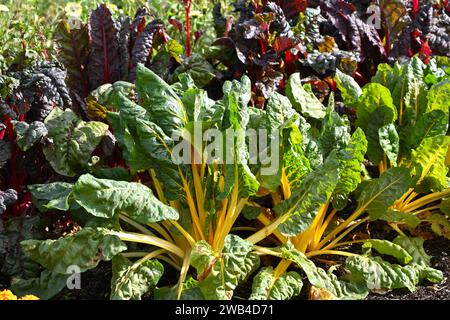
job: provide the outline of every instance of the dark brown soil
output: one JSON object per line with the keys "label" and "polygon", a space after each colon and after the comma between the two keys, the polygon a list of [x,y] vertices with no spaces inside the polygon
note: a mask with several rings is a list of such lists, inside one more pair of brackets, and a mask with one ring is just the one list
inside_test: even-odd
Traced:
{"label": "dark brown soil", "polygon": [[110,282],[112,275],[112,266],[110,262],[101,262],[97,268],[93,269],[81,274],[81,290],[70,290],[66,288],[53,298],[55,300],[108,300],[110,295],[111,290],[110,286]]}

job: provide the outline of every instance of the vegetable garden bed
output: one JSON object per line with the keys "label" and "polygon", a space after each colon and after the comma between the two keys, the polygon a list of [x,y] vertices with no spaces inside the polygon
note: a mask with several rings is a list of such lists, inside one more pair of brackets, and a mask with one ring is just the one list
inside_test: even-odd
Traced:
{"label": "vegetable garden bed", "polygon": [[[48,8],[36,7],[54,18],[52,22],[30,12],[33,0],[0,4],[0,24],[12,33],[0,36],[7,45],[0,51],[0,280],[0,297],[32,299],[195,300],[270,300],[449,299],[450,197],[449,177],[450,37],[450,6],[447,0],[388,0],[370,1],[320,0],[160,1],[134,5],[117,0],[107,4],[88,1],[49,4]],[[37,32],[31,34],[14,21],[23,21]]]}

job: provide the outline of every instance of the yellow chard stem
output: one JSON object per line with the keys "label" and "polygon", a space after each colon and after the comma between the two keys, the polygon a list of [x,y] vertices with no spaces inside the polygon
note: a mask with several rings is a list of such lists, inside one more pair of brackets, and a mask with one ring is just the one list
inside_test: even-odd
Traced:
{"label": "yellow chard stem", "polygon": [[321,255],[337,255],[350,257],[353,256],[357,256],[357,254],[352,253],[348,252],[332,250],[316,250],[318,251],[313,251],[306,253],[306,255],[308,258]]}
{"label": "yellow chard stem", "polygon": [[403,207],[403,211],[411,212],[417,209],[436,201],[443,199],[445,196],[450,195],[450,188],[447,188],[445,191],[433,193],[426,196],[420,198],[414,201]]}
{"label": "yellow chard stem", "polygon": [[193,224],[194,224],[194,231],[200,239],[198,240],[206,240],[205,236],[200,223],[199,218],[193,197],[192,196],[189,186],[186,180],[182,174],[180,169],[180,174],[182,179],[183,185],[184,190],[185,188],[186,197],[190,211]]}
{"label": "yellow chard stem", "polygon": [[124,232],[112,231],[111,234],[119,237],[122,241],[146,244],[158,247],[166,250],[178,256],[179,258],[184,259],[185,254],[183,250],[174,244],[160,238],[153,236],[134,233],[128,232]]}
{"label": "yellow chard stem", "polygon": [[184,236],[189,243],[192,248],[196,243],[195,239],[176,221],[172,220],[169,222]]}
{"label": "yellow chard stem", "polygon": [[185,279],[188,272],[189,271],[190,263],[191,250],[188,250],[183,260],[183,264],[181,269],[180,276],[178,284],[177,293],[177,300],[180,300],[181,298],[182,293]]}
{"label": "yellow chard stem", "polygon": [[[259,215],[257,219],[266,227],[270,225],[272,221],[268,218],[267,218],[263,213]],[[287,242],[287,238],[281,234],[282,233],[277,230],[276,229],[273,233],[279,240],[281,243],[285,243]]]}
{"label": "yellow chard stem", "polygon": [[327,242],[321,242],[320,247],[323,247],[323,250],[326,250],[331,248],[342,239],[357,227],[363,223],[369,220],[369,216],[365,218],[360,220],[350,227],[344,232],[337,237],[328,245],[324,247],[322,246]]}
{"label": "yellow chard stem", "polygon": [[166,199],[161,185],[158,179],[157,179],[155,171],[152,168],[149,172],[153,181],[159,200],[165,204],[169,204],[168,203]]}

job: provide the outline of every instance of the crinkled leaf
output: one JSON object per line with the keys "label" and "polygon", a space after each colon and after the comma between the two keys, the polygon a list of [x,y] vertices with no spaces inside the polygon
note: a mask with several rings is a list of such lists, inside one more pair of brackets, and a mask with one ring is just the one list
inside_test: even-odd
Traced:
{"label": "crinkled leaf", "polygon": [[325,108],[322,104],[313,93],[310,87],[303,86],[301,82],[300,74],[296,73],[291,76],[286,86],[286,94],[295,109],[303,115],[313,118],[318,119],[322,119],[326,114]]}
{"label": "crinkled leaf", "polygon": [[387,171],[377,179],[368,180],[361,183],[357,190],[357,195],[358,207],[363,209],[368,212],[370,216],[376,219],[385,213],[390,206],[398,199],[407,192],[412,182],[412,180],[408,169],[400,167],[390,169]]}
{"label": "crinkled leaf", "polygon": [[111,235],[108,230],[99,228],[85,228],[75,234],[68,235],[57,240],[26,240],[21,242],[23,250],[26,255],[46,268],[56,273],[65,274],[69,266],[77,265],[82,272],[96,267],[100,261],[109,261],[117,254],[127,249],[126,245],[115,235]]}
{"label": "crinkled leaf", "polygon": [[48,138],[51,142],[42,149],[46,158],[57,173],[70,177],[75,176],[77,171],[87,165],[92,153],[106,134],[108,127],[106,124],[99,122],[84,122],[72,111],[69,108],[64,111],[56,107],[45,120],[48,131]]}
{"label": "crinkled leaf", "polygon": [[[9,189],[5,191],[1,191],[0,189],[0,214],[4,213],[9,205],[14,204],[18,199],[18,195],[17,191],[12,189]],[[1,227],[1,223],[0,225]]]}
{"label": "crinkled leaf", "polygon": [[322,121],[322,129],[321,134],[318,141],[324,157],[328,156],[332,150],[337,149],[341,149],[345,147],[349,144],[351,138],[350,127],[348,120],[340,117],[338,113],[328,108],[326,115]]}
{"label": "crinkled leaf", "polygon": [[431,257],[426,253],[423,246],[424,242],[424,239],[420,237],[408,237],[404,235],[399,235],[392,241],[396,244],[402,247],[410,254],[412,258],[412,262],[421,266],[426,267],[430,266]]}
{"label": "crinkled leaf", "polygon": [[69,211],[69,197],[72,191],[73,184],[64,182],[55,182],[53,183],[33,185],[27,187],[32,194],[34,203],[40,211],[46,211],[46,209],[54,209],[64,211]]}
{"label": "crinkled leaf", "polygon": [[279,229],[285,236],[294,236],[301,232],[306,231],[314,219],[320,206],[328,201],[338,182],[339,176],[339,170],[340,164],[333,153],[318,170],[313,171],[306,176],[301,183],[298,189],[294,190],[292,196],[288,199],[276,205],[274,209],[279,217],[285,217],[285,222],[280,225]]}
{"label": "crinkled leaf", "polygon": [[358,83],[350,76],[337,69],[335,77],[336,84],[341,93],[344,103],[349,106],[354,106],[360,97],[363,93],[363,92]]}
{"label": "crinkled leaf", "polygon": [[9,159],[11,155],[11,147],[10,143],[3,140],[0,140],[0,168],[2,168],[6,163]]}
{"label": "crinkled leaf", "polygon": [[411,167],[415,176],[413,177],[417,183],[416,190],[425,193],[431,191],[436,192],[441,191],[448,187],[447,176],[448,169],[445,162],[450,143],[450,136],[437,136],[424,139],[421,145],[417,149],[412,151],[411,163]]}
{"label": "crinkled leaf", "polygon": [[430,112],[434,110],[440,110],[449,115],[449,107],[448,102],[450,98],[450,80],[446,80],[437,84],[432,87],[428,93],[428,103],[427,107],[426,112]]}
{"label": "crinkled leaf", "polygon": [[80,23],[80,28],[71,28],[69,24],[66,20],[62,20],[58,25],[54,38],[57,46],[57,56],[59,61],[64,64],[68,74],[67,82],[80,97],[86,97],[89,93],[89,83],[86,71],[88,63],[90,48],[90,43],[88,25]]}
{"label": "crinkled leaf", "polygon": [[227,235],[223,250],[220,256],[214,253],[209,245],[205,241],[198,242],[191,252],[191,265],[196,268],[199,278],[199,286],[205,299],[214,300],[222,300],[231,299],[235,289],[241,282],[245,281],[250,274],[259,267],[260,260],[258,256],[252,252],[252,244],[234,235]]}
{"label": "crinkled leaf", "polygon": [[252,286],[252,293],[248,300],[289,300],[299,295],[303,286],[303,282],[300,275],[293,271],[287,272],[283,274],[275,280],[274,277],[274,271],[272,267],[264,267],[255,277]]}
{"label": "crinkled leaf", "polygon": [[291,246],[293,245],[285,245],[282,249],[282,257],[293,262],[304,271],[310,283],[315,287],[324,289],[331,294],[334,299],[347,300],[352,300],[363,299],[368,295],[368,291],[366,287],[358,283],[347,282],[339,279],[331,271],[327,272],[323,269],[318,267],[302,253]]}
{"label": "crinkled leaf", "polygon": [[12,289],[16,295],[22,296],[31,294],[43,300],[51,299],[65,287],[66,287],[68,278],[70,274],[61,273],[57,273],[47,270],[43,270],[39,277],[35,278],[27,279],[13,279],[12,284]]}
{"label": "crinkled leaf", "polygon": [[44,123],[36,121],[30,124],[23,122],[15,122],[16,140],[17,144],[21,150],[26,151],[29,149],[38,141],[43,137],[47,135],[48,131]]}
{"label": "crinkled leaf", "polygon": [[94,90],[106,83],[114,83],[120,79],[120,58],[118,40],[118,31],[114,20],[111,13],[106,4],[103,4],[98,6],[96,10],[92,11],[89,20],[89,33],[91,40],[91,50],[89,58],[88,73],[90,82],[91,90]]}
{"label": "crinkled leaf", "polygon": [[356,125],[364,130],[368,141],[368,147],[367,154],[370,160],[376,165],[382,160],[383,150],[380,144],[379,129],[389,124],[392,124],[397,118],[397,111],[392,99],[390,91],[385,87],[377,83],[371,83],[363,88],[363,94],[357,104],[357,120]]}
{"label": "crinkled leaf", "polygon": [[373,248],[381,254],[384,254],[392,256],[397,259],[400,263],[404,264],[408,264],[413,259],[411,255],[401,246],[388,240],[371,239],[364,242],[362,249],[369,249]]}
{"label": "crinkled leaf", "polygon": [[134,263],[128,259],[120,255],[116,255],[112,260],[113,270],[113,274],[111,282],[111,300],[140,300],[142,296],[154,288],[163,274],[164,268],[162,264],[157,260],[147,260],[143,262],[138,261]]}
{"label": "crinkled leaf", "polygon": [[137,68],[137,73],[136,88],[139,96],[142,101],[142,106],[145,108],[149,115],[149,120],[157,124],[170,138],[174,132],[179,132],[185,125],[188,121],[187,115],[182,102],[172,88],[154,73],[150,70],[139,64]]}
{"label": "crinkled leaf", "polygon": [[411,131],[406,138],[406,149],[411,150],[415,149],[420,146],[425,139],[442,135],[446,135],[448,130],[449,125],[448,114],[441,110],[433,110],[427,113],[420,117]]}
{"label": "crinkled leaf", "polygon": [[132,182],[108,180],[95,178],[94,176],[88,174],[80,177],[73,187],[73,195],[76,202],[94,216],[104,218],[111,218],[117,214],[124,213],[136,221],[146,224],[167,220],[178,220],[179,216],[178,212],[174,209],[164,204],[154,196],[152,190],[143,184]]}
{"label": "crinkled leaf", "polygon": [[400,139],[394,124],[388,124],[388,125],[381,127],[378,132],[379,138],[379,143],[390,162],[393,167],[397,166],[397,160],[399,152],[400,146]]}
{"label": "crinkled leaf", "polygon": [[348,195],[356,189],[361,181],[362,164],[364,160],[364,156],[367,150],[367,141],[364,133],[359,127],[352,136],[348,145],[344,148],[337,151],[337,156],[341,164],[340,177],[332,196],[333,207],[341,211],[347,204]]}
{"label": "crinkled leaf", "polygon": [[419,281],[419,274],[412,266],[402,266],[395,264],[391,264],[383,260],[379,257],[353,256],[348,258],[347,258],[345,267],[351,272],[353,281],[365,283],[370,290],[389,290],[403,288],[408,288],[411,292],[415,291],[417,285]]}

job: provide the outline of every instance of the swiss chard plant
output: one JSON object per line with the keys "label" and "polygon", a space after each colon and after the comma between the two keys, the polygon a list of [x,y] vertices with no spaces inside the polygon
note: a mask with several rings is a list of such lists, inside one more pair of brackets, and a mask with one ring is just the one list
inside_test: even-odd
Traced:
{"label": "swiss chard plant", "polygon": [[[311,298],[354,299],[364,298],[370,290],[414,289],[423,279],[439,283],[443,273],[430,267],[430,259],[422,248],[423,240],[402,234],[392,241],[371,239],[349,241],[345,237],[357,227],[386,213],[414,182],[411,173],[404,165],[387,170],[378,178],[369,179],[362,165],[369,141],[361,128],[351,133],[350,123],[335,112],[332,98],[328,108],[324,107],[306,85],[302,85],[298,73],[292,76],[287,86],[288,97],[275,93],[269,98],[266,110],[248,107],[251,97],[251,81],[245,76],[239,81],[225,82],[222,100],[210,100],[204,90],[197,88],[189,76],[181,77],[180,83],[170,86],[149,69],[138,64],[136,84],[119,82],[102,86],[90,95],[90,112],[111,126],[126,162],[125,166],[111,169],[102,167],[101,162],[93,163],[91,173],[82,175],[75,181],[29,186],[35,205],[42,210],[66,211],[75,216],[83,227],[81,231],[53,240],[26,240],[21,243],[25,254],[44,268],[40,276],[15,280],[12,288],[19,294],[25,291],[48,299],[65,286],[73,265],[80,273],[96,267],[100,261],[112,261],[111,299],[140,299],[151,292],[156,299],[231,299],[237,287],[255,273],[250,299],[289,299],[301,293],[305,278],[310,284]],[[313,259],[322,255],[340,255],[347,258],[343,266],[346,274],[339,276],[315,265]],[[356,196],[358,207],[340,225],[335,222],[351,194]],[[178,281],[164,281],[164,270],[167,266],[179,272]],[[261,266],[260,255],[271,256],[278,266]],[[338,248],[362,243],[362,254]],[[44,122],[65,116],[65,112],[56,108]],[[393,263],[382,259],[386,254],[398,261]],[[249,224],[247,219],[256,219],[262,224]],[[259,141],[251,140],[262,132]]]}
{"label": "swiss chard plant", "polygon": [[429,223],[437,234],[448,237],[449,224],[445,204],[450,192],[446,159],[450,142],[448,135],[449,106],[447,101],[450,92],[449,71],[449,60],[445,57],[432,58],[426,66],[419,58],[415,57],[410,62],[402,64],[397,63],[392,67],[386,64],[381,64],[371,83],[361,88],[349,77],[339,72],[336,79],[346,105],[355,108],[358,118],[356,125],[366,133],[369,146],[367,154],[370,161],[379,168],[379,173],[383,174],[393,168],[403,167],[408,169],[413,179],[411,184],[401,197],[384,213],[380,213],[375,217],[391,222],[392,226],[402,233],[398,228],[399,224],[414,228],[421,223]]}

